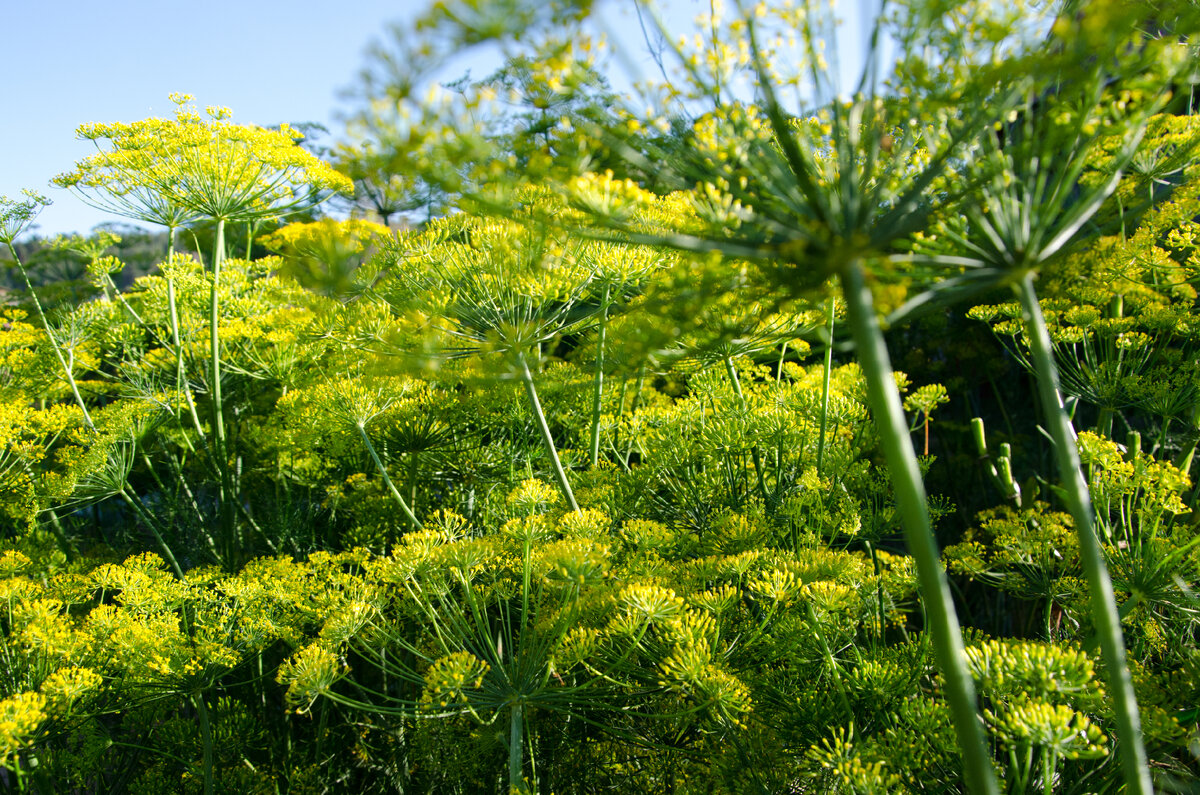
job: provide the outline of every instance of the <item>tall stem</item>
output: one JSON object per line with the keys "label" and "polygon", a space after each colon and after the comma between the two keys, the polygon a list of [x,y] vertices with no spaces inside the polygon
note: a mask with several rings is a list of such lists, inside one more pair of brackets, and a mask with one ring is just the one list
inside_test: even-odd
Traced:
{"label": "tall stem", "polygon": [[830,297],[828,304],[826,332],[827,337],[823,367],[822,399],[816,467],[818,477],[823,476],[823,463],[826,440],[831,378],[834,328],[836,307],[834,298]]}
{"label": "tall stem", "polygon": [[218,219],[213,252],[213,272],[210,311],[210,383],[212,403],[214,457],[221,477],[220,503],[220,524],[223,540],[225,563],[232,567],[240,544],[236,538],[236,519],[234,503],[236,497],[232,474],[229,466],[223,414],[223,402],[221,382],[219,320],[220,298],[219,290],[221,269],[225,256],[224,219]]}
{"label": "tall stem", "polygon": [[523,706],[519,703],[514,703],[510,708],[509,753],[508,762],[509,792],[526,792],[522,775],[523,761]]}
{"label": "tall stem", "polygon": [[181,341],[179,316],[177,305],[175,285],[173,277],[167,276],[167,294],[172,340],[176,356],[176,388],[185,398],[196,434],[207,450],[207,440],[191,392],[186,373],[184,361],[184,353]]}
{"label": "tall stem", "polygon": [[222,408],[223,404],[220,379],[219,297],[219,287],[220,275],[225,253],[224,232],[224,219],[217,221],[213,258],[213,273],[210,312],[210,338],[211,360],[210,374],[213,403],[213,424],[218,452],[223,454],[225,437]]}
{"label": "tall stem", "polygon": [[598,465],[600,441],[600,420],[601,416],[604,373],[604,356],[605,350],[607,314],[611,295],[611,285],[606,285],[602,299],[597,338],[597,349],[593,390],[591,429],[590,440],[590,467],[594,469]]}
{"label": "tall stem", "polygon": [[257,225],[257,221],[247,221],[247,237],[245,258],[247,261],[251,259],[254,234]]}
{"label": "tall stem", "polygon": [[516,363],[533,412],[541,433],[546,451],[551,461],[552,468],[562,493],[572,511],[579,512],[580,510],[560,460],[539,399],[527,361],[523,353],[516,353]]}
{"label": "tall stem", "polygon": [[930,522],[925,491],[886,346],[875,312],[873,300],[861,262],[849,262],[842,273],[842,289],[849,323],[866,383],[869,406],[880,437],[908,549],[914,558],[937,663],[945,681],[945,690],[963,759],[966,783],[973,794],[998,795],[999,791],[981,721],[977,713],[975,687],[967,667],[960,627]]}
{"label": "tall stem", "polygon": [[214,791],[213,764],[213,751],[214,747],[208,708],[202,694],[195,694],[190,698],[197,711],[200,726],[202,743],[203,787],[204,795],[211,795]]}
{"label": "tall stem", "polygon": [[1014,287],[1021,303],[1036,374],[1039,396],[1052,439],[1064,497],[1074,521],[1080,548],[1080,557],[1088,580],[1092,617],[1095,623],[1106,665],[1109,689],[1112,695],[1120,744],[1120,757],[1128,792],[1149,795],[1153,792],[1142,735],[1136,698],[1126,656],[1118,609],[1100,542],[1095,531],[1095,517],[1089,491],[1081,469],[1076,439],[1060,397],[1058,371],[1053,357],[1050,339],[1033,284],[1034,274],[1026,274]]}

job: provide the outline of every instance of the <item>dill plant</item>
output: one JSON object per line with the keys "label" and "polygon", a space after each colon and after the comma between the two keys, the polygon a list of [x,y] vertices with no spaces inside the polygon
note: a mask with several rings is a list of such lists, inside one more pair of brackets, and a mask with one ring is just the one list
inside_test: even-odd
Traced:
{"label": "dill plant", "polygon": [[[710,19],[701,47],[676,50],[694,96],[712,103],[680,141],[642,135],[658,118],[560,124],[523,142],[521,161],[540,186],[471,183],[507,173],[485,137],[438,140],[454,126],[424,129],[437,185],[465,194],[466,211],[395,238],[350,222],[286,227],[274,241],[293,262],[220,259],[220,283],[198,262],[177,255],[121,293],[95,239],[91,270],[107,297],[78,307],[58,324],[66,371],[22,311],[5,308],[0,346],[0,507],[18,523],[61,510],[73,526],[129,517],[104,508],[115,496],[159,537],[162,558],[90,547],[66,560],[35,533],[10,540],[0,558],[0,765],[30,789],[312,788],[498,790],[951,792],[1003,783],[1010,790],[1101,791],[1119,786],[1114,746],[1130,790],[1146,786],[1124,687],[1133,682],[1157,785],[1193,777],[1197,563],[1189,439],[1170,430],[1192,422],[1192,327],[1175,300],[1192,300],[1194,187],[1183,165],[1190,138],[1156,116],[1162,79],[1177,67],[1153,45],[1084,74],[1071,50],[1040,53],[1014,33],[1014,10],[971,19],[972,6],[947,11],[977,39],[929,26],[919,7],[896,30],[906,55],[928,45],[945,57],[906,61],[888,94],[870,77],[848,101],[817,102],[810,118],[778,72],[790,26],[804,32],[799,61],[816,83],[829,77],[812,42],[821,20],[785,9]],[[975,309],[1045,381],[1047,367],[1030,346],[1040,307],[1058,359],[1088,348],[1069,388],[1096,405],[1098,430],[1067,440],[1098,516],[1088,525],[1040,500],[1018,438],[990,452],[978,420],[973,441],[1003,500],[942,554],[947,565],[1015,615],[1033,603],[1028,639],[959,632],[938,568],[931,526],[954,510],[922,490],[933,457],[915,457],[913,433],[939,454],[960,404],[923,372],[893,372],[877,318],[941,307],[992,286],[1016,287],[1019,304]],[[512,21],[554,27],[578,8],[469,3],[433,12],[466,42],[504,32]],[[1131,661],[1118,670],[1084,579],[1086,533],[1093,529],[1122,605]],[[186,371],[208,360],[211,383],[226,379],[230,430],[219,463],[192,398]],[[345,263],[336,298],[311,294],[273,271]],[[631,165],[626,174],[575,174],[593,134]],[[533,95],[557,89],[583,44],[531,69]],[[213,493],[249,532],[237,550],[208,530]],[[653,165],[675,192],[660,196],[627,178]],[[1109,438],[1117,424],[1157,431],[1145,452],[1134,433],[1123,450]],[[1063,67],[1058,94],[1024,74],[1035,65]],[[78,367],[89,371],[74,405],[60,385]],[[761,88],[758,105],[735,100],[744,75]],[[1094,52],[1112,43],[1094,25],[1082,32]],[[902,524],[912,555],[888,550]],[[1119,107],[1128,78],[1146,90]],[[1108,361],[1121,391],[1102,393]],[[1032,298],[1032,274],[1055,302]],[[972,89],[996,107],[963,102]],[[382,249],[361,263],[365,239]],[[848,331],[860,360],[845,358]]]}
{"label": "dill plant", "polygon": [[217,224],[211,262],[209,387],[212,406],[213,457],[221,473],[222,554],[230,560],[239,541],[233,504],[238,498],[228,455],[221,381],[222,376],[219,322],[221,269],[226,256],[225,225],[229,222],[248,222],[278,217],[315,205],[335,191],[350,192],[350,180],[296,144],[301,134],[285,124],[278,130],[231,124],[229,108],[208,106],[203,116],[188,104],[191,95],[172,94],[176,110],[174,120],[153,118],[131,123],[87,124],[78,129],[79,137],[96,142],[98,152],[79,162],[75,170],[55,178],[58,185],[75,189],[94,202],[167,225],[169,232],[191,220],[210,219]]}

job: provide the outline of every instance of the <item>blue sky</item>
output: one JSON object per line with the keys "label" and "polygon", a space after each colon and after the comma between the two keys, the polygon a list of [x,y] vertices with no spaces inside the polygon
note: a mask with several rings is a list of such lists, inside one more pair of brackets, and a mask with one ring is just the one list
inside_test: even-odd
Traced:
{"label": "blue sky", "polygon": [[[0,45],[0,74],[4,74],[4,118],[0,125],[0,194],[16,199],[23,187],[41,191],[55,202],[39,216],[39,234],[86,232],[99,222],[124,220],[91,208],[66,191],[48,185],[49,180],[95,150],[89,142],[75,140],[74,130],[84,122],[128,121],[173,114],[170,92],[190,92],[198,105],[224,105],[233,109],[235,122],[266,125],[312,121],[322,123],[338,134],[337,112],[349,112],[354,106],[339,96],[364,65],[368,43],[384,36],[386,23],[410,20],[426,8],[421,0],[352,0],[342,4],[309,0],[210,0],[203,4],[137,0],[103,3],[92,0],[59,0],[55,2],[10,2],[5,10]],[[609,14],[612,28],[640,49],[641,37],[628,0],[613,0]],[[664,3],[674,20],[687,20],[708,8],[708,0],[672,0]],[[474,75],[484,76],[492,65],[477,66]]]}
{"label": "blue sky", "polygon": [[306,0],[209,0],[202,4],[140,0],[120,0],[106,3],[89,0],[59,0],[55,2],[14,2],[6,4],[0,48],[0,71],[4,78],[4,118],[0,125],[0,194],[15,198],[23,187],[42,191],[55,202],[39,216],[40,233],[87,232],[95,223],[120,219],[88,207],[66,191],[48,186],[47,181],[93,151],[92,144],[73,138],[79,124],[91,121],[129,121],[174,113],[168,94],[176,91],[194,94],[198,103],[231,106],[235,121],[267,125],[282,122],[318,121],[335,128],[334,113],[351,107],[337,98],[340,90],[352,84],[370,40],[383,34],[385,23],[413,16],[423,7],[418,3],[353,0],[344,4]]}

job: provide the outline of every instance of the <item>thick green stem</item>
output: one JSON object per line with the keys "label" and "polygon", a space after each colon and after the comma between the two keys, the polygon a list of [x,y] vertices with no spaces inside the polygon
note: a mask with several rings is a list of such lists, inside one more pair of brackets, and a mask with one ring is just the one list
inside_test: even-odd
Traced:
{"label": "thick green stem", "polygon": [[822,398],[816,466],[818,478],[823,475],[823,464],[826,441],[832,365],[833,341],[835,318],[835,300],[832,296],[828,301],[826,333],[827,338],[823,366]]}
{"label": "thick green stem", "polygon": [[517,353],[516,362],[532,410],[539,427],[559,487],[572,511],[579,512],[580,510],[560,460],[535,387],[530,369],[523,353]]}
{"label": "thick green stem", "polygon": [[387,488],[416,531],[421,529],[421,524],[400,492],[392,482],[382,461],[370,440],[363,423],[358,423],[356,427]]}
{"label": "thick green stem", "polygon": [[197,712],[201,732],[203,775],[203,789],[204,795],[211,795],[214,791],[213,764],[213,740],[209,712],[202,695],[197,694],[192,696],[191,700]]}
{"label": "thick green stem", "polygon": [[233,566],[241,545],[237,536],[235,501],[237,497],[231,469],[228,463],[227,440],[224,423],[221,381],[219,322],[220,299],[220,274],[225,255],[224,219],[218,219],[213,254],[213,272],[210,309],[210,383],[212,403],[213,431],[213,451],[221,479],[220,502],[220,521],[226,566]]}
{"label": "thick green stem", "polygon": [[211,361],[210,372],[213,408],[213,426],[218,453],[223,456],[225,438],[223,416],[223,405],[220,378],[220,356],[219,313],[220,303],[219,286],[221,269],[224,259],[224,219],[217,221],[216,238],[214,246],[210,314],[210,341]]}
{"label": "thick green stem", "polygon": [[526,792],[522,774],[523,764],[523,706],[519,703],[514,703],[510,709],[509,750],[508,762],[509,792]]}
{"label": "thick green stem", "polygon": [[1101,545],[1095,531],[1095,517],[1088,488],[1081,469],[1076,439],[1060,397],[1058,371],[1053,356],[1050,339],[1033,284],[1034,274],[1027,274],[1014,286],[1022,306],[1030,349],[1035,367],[1039,397],[1054,446],[1064,496],[1075,524],[1080,547],[1080,558],[1088,580],[1092,616],[1100,642],[1115,710],[1121,762],[1128,792],[1149,795],[1153,792],[1142,736],[1139,713],[1130,672],[1126,660],[1125,648],[1117,606]]}
{"label": "thick green stem", "polygon": [[600,426],[604,373],[604,359],[606,336],[606,324],[610,298],[610,286],[606,285],[602,300],[597,337],[597,347],[592,402],[592,413],[590,435],[590,467],[594,469],[598,465],[600,442]]}
{"label": "thick green stem", "polygon": [[47,508],[45,512],[49,515],[52,531],[59,546],[66,558],[67,562],[72,562],[75,558],[75,552],[74,548],[67,537],[64,529],[55,511],[51,508]]}
{"label": "thick green stem", "polygon": [[846,266],[841,279],[848,320],[866,383],[869,404],[885,456],[908,549],[914,560],[937,663],[945,681],[945,695],[949,704],[963,761],[966,782],[972,794],[998,795],[999,791],[982,724],[977,712],[975,688],[968,669],[960,627],[930,521],[925,491],[886,346],[875,312],[873,300],[861,262],[852,262]]}
{"label": "thick green stem", "polygon": [[252,248],[254,235],[257,225],[257,221],[247,221],[247,237],[245,258],[247,261],[251,259],[252,255]]}

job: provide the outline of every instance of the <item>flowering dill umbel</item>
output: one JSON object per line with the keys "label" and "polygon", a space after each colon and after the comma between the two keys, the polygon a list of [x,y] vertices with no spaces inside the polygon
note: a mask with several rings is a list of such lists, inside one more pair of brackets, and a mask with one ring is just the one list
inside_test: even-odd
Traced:
{"label": "flowering dill umbel", "polygon": [[229,108],[208,107],[204,117],[188,104],[191,95],[171,94],[176,107],[174,119],[151,118],[129,123],[90,123],[79,126],[77,137],[94,142],[98,151],[78,162],[75,169],[55,177],[54,184],[73,190],[86,201],[105,210],[175,228],[202,217],[222,221],[243,221],[280,216],[317,203],[331,192],[350,192],[353,187],[347,178],[296,144],[303,135],[285,123],[277,130],[231,123]]}

